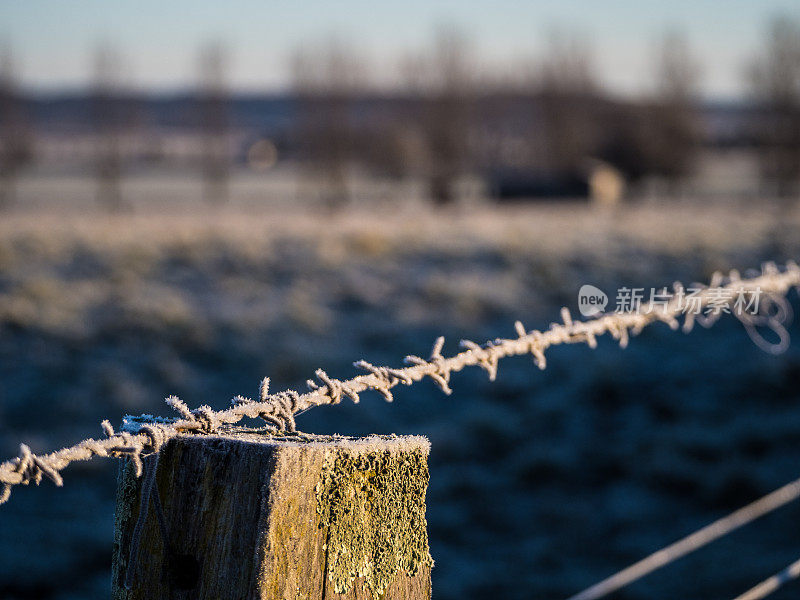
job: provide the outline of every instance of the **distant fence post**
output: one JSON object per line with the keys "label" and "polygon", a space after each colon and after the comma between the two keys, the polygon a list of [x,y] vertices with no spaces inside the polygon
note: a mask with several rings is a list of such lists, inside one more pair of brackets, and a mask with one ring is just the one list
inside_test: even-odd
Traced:
{"label": "distant fence post", "polygon": [[[182,435],[170,440],[160,453],[148,503],[141,501],[155,457],[145,458],[145,475],[137,479],[128,460],[120,469],[116,508],[112,587],[113,598],[123,600],[158,599],[369,600],[430,600],[431,593],[430,573],[432,565],[428,547],[425,501],[428,479],[428,440],[422,437],[374,436],[360,439],[304,435],[279,438],[243,431],[221,435]],[[136,532],[140,509],[147,511]]]}

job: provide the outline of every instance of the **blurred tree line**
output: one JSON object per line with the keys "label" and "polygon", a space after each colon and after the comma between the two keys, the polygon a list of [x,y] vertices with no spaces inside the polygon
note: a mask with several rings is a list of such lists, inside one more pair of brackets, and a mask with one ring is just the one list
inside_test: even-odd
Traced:
{"label": "blurred tree line", "polygon": [[[699,94],[701,68],[684,35],[668,31],[656,44],[652,69],[654,81],[651,92],[637,98],[619,99],[606,92],[593,71],[591,47],[580,37],[555,33],[542,59],[511,77],[483,77],[468,39],[453,30],[441,30],[432,48],[423,56],[408,59],[403,92],[381,106],[381,114],[371,114],[363,99],[376,94],[369,86],[363,59],[340,39],[304,52],[294,65],[296,95],[304,101],[298,102],[300,160],[329,179],[332,205],[341,205],[348,195],[346,171],[360,166],[398,177],[413,176],[425,178],[429,196],[437,206],[453,202],[458,179],[471,173],[493,174],[499,177],[526,173],[556,185],[584,177],[593,161],[601,161],[616,168],[630,185],[649,177],[663,182],[668,195],[675,195],[695,171],[700,153],[708,142]],[[747,128],[746,145],[758,155],[764,195],[797,198],[800,179],[800,23],[787,17],[776,17],[766,33],[764,47],[751,66],[748,84],[752,109]]]}
{"label": "blurred tree line", "polygon": [[[555,32],[538,60],[517,65],[512,74],[485,73],[468,38],[454,29],[440,29],[430,47],[403,59],[400,82],[387,87],[376,85],[366,59],[344,38],[332,38],[297,49],[290,61],[293,115],[281,152],[302,168],[301,181],[333,211],[351,199],[353,177],[363,172],[394,180],[421,181],[430,200],[441,207],[458,199],[461,181],[476,175],[507,190],[516,186],[539,195],[573,193],[595,165],[613,167],[631,187],[652,177],[663,183],[668,195],[677,195],[696,170],[700,154],[710,142],[699,96],[700,66],[684,36],[669,31],[656,44],[652,66],[653,82],[650,92],[634,98],[615,97],[606,90],[595,74],[590,45],[579,36]],[[748,117],[744,144],[758,156],[763,194],[795,199],[800,191],[800,22],[784,16],[773,20],[748,71]],[[118,76],[126,69],[108,47],[96,51],[95,80],[90,96],[90,116],[95,138],[94,168],[99,200],[114,211],[125,208],[120,191],[126,140],[149,124],[143,102]],[[233,98],[225,83],[226,63],[223,47],[211,44],[202,50],[194,106],[185,120],[198,134],[197,168],[202,173],[204,196],[209,203],[225,202],[233,156],[230,108]],[[0,64],[0,204],[12,202],[18,172],[36,156],[27,104],[18,86],[9,49],[4,50]],[[157,157],[159,150],[154,144],[147,152]],[[271,145],[260,149],[275,152]]]}

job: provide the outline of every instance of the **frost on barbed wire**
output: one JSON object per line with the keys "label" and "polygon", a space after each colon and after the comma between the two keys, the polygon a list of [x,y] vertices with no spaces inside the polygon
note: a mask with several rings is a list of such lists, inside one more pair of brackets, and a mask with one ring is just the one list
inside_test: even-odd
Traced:
{"label": "frost on barbed wire", "polygon": [[[675,295],[663,304],[643,311],[605,314],[583,321],[574,321],[568,308],[561,309],[562,323],[552,323],[549,329],[527,331],[520,321],[515,322],[516,338],[499,338],[481,345],[467,340],[461,342],[462,352],[448,358],[443,355],[444,337],[437,338],[429,358],[406,356],[406,367],[395,368],[373,365],[363,359],[352,364],[366,373],[347,380],[332,379],[322,368],[315,371],[317,381],[307,381],[309,391],[304,394],[291,390],[270,394],[268,377],[261,381],[258,400],[236,395],[228,410],[216,411],[205,405],[193,410],[177,397],[171,396],[165,402],[180,415],[173,419],[145,415],[125,418],[121,431],[116,432],[107,420],[101,424],[105,438],[85,440],[73,446],[46,455],[34,455],[24,443],[19,456],[0,464],[0,505],[8,499],[13,485],[37,483],[45,476],[59,486],[64,484],[59,472],[73,461],[89,460],[94,456],[131,458],[138,476],[142,470],[142,456],[157,453],[165,442],[179,434],[210,434],[246,418],[261,418],[266,424],[266,432],[291,433],[296,431],[295,416],[315,406],[339,403],[346,397],[358,403],[362,391],[375,390],[391,403],[393,399],[392,388],[400,384],[409,385],[428,377],[447,394],[451,393],[450,376],[468,366],[478,366],[488,373],[490,380],[495,380],[500,358],[530,354],[540,370],[546,367],[545,350],[554,345],[580,343],[596,348],[598,337],[608,333],[623,347],[646,326],[655,322],[665,322],[673,331],[682,327],[684,332],[691,331],[695,323],[709,328],[724,314],[733,313],[743,324],[748,334],[759,347],[774,354],[784,351],[789,343],[787,325],[792,311],[785,297],[789,288],[800,288],[800,267],[792,261],[782,270],[772,263],[765,264],[760,272],[743,279],[736,270],[727,274],[715,273],[708,286],[692,286],[698,312],[686,311],[682,303],[684,287],[679,283],[674,284]],[[757,291],[761,299],[754,313],[730,311],[736,292]],[[770,342],[761,334],[764,329],[771,331],[778,341]]]}

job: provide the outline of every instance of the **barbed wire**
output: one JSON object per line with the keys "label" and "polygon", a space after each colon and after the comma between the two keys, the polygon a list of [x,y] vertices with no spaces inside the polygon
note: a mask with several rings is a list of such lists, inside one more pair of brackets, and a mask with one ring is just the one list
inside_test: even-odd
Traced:
{"label": "barbed wire", "polygon": [[[405,357],[406,367],[395,368],[379,366],[360,360],[352,364],[367,373],[347,380],[332,379],[322,368],[315,371],[317,381],[307,380],[309,391],[303,394],[292,390],[269,394],[269,377],[261,381],[258,400],[236,395],[228,410],[216,411],[205,405],[193,410],[173,395],[165,402],[179,414],[177,419],[150,416],[126,417],[121,431],[115,431],[107,419],[100,423],[106,438],[90,439],[49,454],[37,455],[22,443],[19,456],[0,464],[0,504],[7,501],[14,485],[39,484],[45,476],[57,486],[63,486],[61,471],[72,462],[88,460],[96,456],[131,459],[138,477],[142,472],[142,457],[159,451],[165,442],[180,434],[209,434],[247,418],[261,418],[274,433],[296,432],[295,416],[315,406],[340,403],[345,397],[359,403],[361,392],[375,390],[391,403],[393,399],[392,389],[398,385],[409,385],[428,377],[447,394],[451,393],[450,376],[468,366],[477,366],[485,370],[492,381],[496,378],[499,360],[512,356],[530,355],[541,370],[546,367],[545,350],[555,345],[583,343],[595,349],[598,337],[608,334],[624,348],[631,337],[653,322],[664,322],[674,331],[680,327],[679,317],[684,316],[682,330],[689,333],[696,322],[708,328],[723,315],[731,312],[742,321],[749,335],[759,346],[772,353],[784,351],[789,340],[785,324],[791,313],[785,295],[791,287],[800,287],[800,267],[791,261],[781,270],[773,263],[766,263],[759,273],[743,280],[738,271],[732,271],[726,276],[719,272],[713,275],[708,286],[692,285],[693,310],[687,311],[685,289],[679,282],[673,285],[674,295],[669,301],[640,310],[601,315],[584,321],[574,321],[568,308],[561,309],[562,323],[552,323],[549,329],[527,331],[520,321],[515,322],[516,338],[499,338],[482,345],[462,339],[463,351],[449,358],[442,356],[444,337],[437,338],[428,360],[414,355]],[[739,293],[758,292],[760,300],[756,314],[730,310]],[[762,336],[760,328],[770,329],[777,338],[777,342],[770,342]]]}

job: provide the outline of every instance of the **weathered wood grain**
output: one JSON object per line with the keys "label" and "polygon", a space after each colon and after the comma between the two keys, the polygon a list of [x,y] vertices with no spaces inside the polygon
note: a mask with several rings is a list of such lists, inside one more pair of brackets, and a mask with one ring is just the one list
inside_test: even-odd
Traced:
{"label": "weathered wood grain", "polygon": [[164,543],[152,499],[139,546],[131,590],[124,587],[131,556],[131,542],[141,503],[141,479],[135,478],[131,465],[123,465],[119,475],[115,535],[112,589],[115,600],[165,599],[362,600],[428,600],[431,594],[427,526],[424,514],[428,474],[428,441],[420,437],[373,437],[358,439],[316,436],[278,438],[240,430],[223,435],[180,436],[170,441],[161,451],[155,483],[163,509],[168,538]]}

